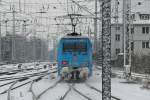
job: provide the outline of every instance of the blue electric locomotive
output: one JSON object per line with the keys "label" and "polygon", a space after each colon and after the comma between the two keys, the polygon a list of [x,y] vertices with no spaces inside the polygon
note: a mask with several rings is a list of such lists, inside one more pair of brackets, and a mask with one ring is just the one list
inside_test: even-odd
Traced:
{"label": "blue electric locomotive", "polygon": [[69,79],[85,79],[92,75],[92,44],[89,38],[78,35],[79,36],[66,36],[60,39],[60,41],[58,45],[57,59],[58,61],[58,75],[62,77],[62,78]]}

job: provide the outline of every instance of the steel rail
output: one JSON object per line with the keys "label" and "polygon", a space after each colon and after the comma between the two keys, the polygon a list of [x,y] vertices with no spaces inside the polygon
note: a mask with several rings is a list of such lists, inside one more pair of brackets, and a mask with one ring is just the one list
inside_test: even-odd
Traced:
{"label": "steel rail", "polygon": [[[85,83],[86,86],[100,93],[102,93],[102,91],[92,86],[87,83]],[[111,98],[117,100],[122,100],[119,98],[111,95]]]}

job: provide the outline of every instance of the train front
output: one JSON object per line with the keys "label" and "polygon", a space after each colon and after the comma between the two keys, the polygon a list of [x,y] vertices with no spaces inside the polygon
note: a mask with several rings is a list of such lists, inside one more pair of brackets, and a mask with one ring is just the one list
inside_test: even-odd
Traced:
{"label": "train front", "polygon": [[90,38],[76,37],[66,37],[61,39],[59,44],[58,47],[58,53],[57,57],[58,63],[58,73],[63,79],[68,80],[85,79],[92,75],[92,45],[89,39]]}

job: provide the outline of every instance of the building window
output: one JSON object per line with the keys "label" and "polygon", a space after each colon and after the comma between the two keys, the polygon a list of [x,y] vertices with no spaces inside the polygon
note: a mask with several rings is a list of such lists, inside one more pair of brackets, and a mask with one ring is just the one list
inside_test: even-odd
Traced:
{"label": "building window", "polygon": [[143,3],[139,2],[138,1],[138,5],[141,5]]}
{"label": "building window", "polygon": [[120,27],[118,26],[117,25],[116,30],[120,30]]}
{"label": "building window", "polygon": [[150,17],[149,14],[141,14],[139,15],[141,20],[149,20]]}
{"label": "building window", "polygon": [[131,28],[131,34],[134,34],[134,28]]}
{"label": "building window", "polygon": [[147,41],[143,41],[142,44],[142,48],[149,48],[149,42]]}
{"label": "building window", "polygon": [[120,34],[116,34],[115,39],[117,40],[115,41],[120,41]]}
{"label": "building window", "polygon": [[116,51],[116,55],[120,53],[120,48],[117,48]]}
{"label": "building window", "polygon": [[131,20],[135,20],[135,14],[132,14],[131,16]]}
{"label": "building window", "polygon": [[134,48],[134,42],[131,42],[131,49],[133,52]]}
{"label": "building window", "polygon": [[144,34],[148,34],[149,32],[149,27],[142,27],[142,33]]}

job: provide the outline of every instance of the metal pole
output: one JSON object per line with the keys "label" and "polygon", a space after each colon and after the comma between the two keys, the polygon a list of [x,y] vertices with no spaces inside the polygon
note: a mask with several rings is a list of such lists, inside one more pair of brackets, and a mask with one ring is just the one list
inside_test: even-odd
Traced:
{"label": "metal pole", "polygon": [[34,23],[34,27],[33,40],[33,55],[34,63],[34,67],[36,67],[36,59],[37,61],[36,56],[36,33],[37,35],[36,31],[37,33],[36,27],[37,29],[37,19],[35,19]]}
{"label": "metal pole", "polygon": [[125,13],[126,9],[126,6],[125,8],[126,2],[127,1],[123,0],[123,36],[124,36],[123,40],[124,44],[123,43],[124,47],[124,51],[123,49],[124,53],[124,68],[126,64],[126,24],[125,19],[126,19],[125,15],[126,11]]}
{"label": "metal pole", "polygon": [[99,1],[95,0],[95,12],[94,25],[94,52],[97,53],[97,2]]}
{"label": "metal pole", "polygon": [[[41,61],[43,61],[43,42],[41,38]],[[43,11],[41,9],[41,25],[42,23],[43,17],[42,19],[43,15],[42,17],[43,12],[42,14]],[[42,35],[43,33],[43,28],[41,26],[42,31]]]}
{"label": "metal pole", "polygon": [[[126,76],[124,77],[129,78],[131,75],[131,42],[130,44],[131,40],[131,37],[130,39],[131,33],[131,23],[130,25],[131,21],[131,0],[123,0],[123,29],[124,33],[123,31],[124,35],[124,62],[125,74]],[[128,71],[130,72],[127,72]]]}
{"label": "metal pole", "polygon": [[19,81],[15,81],[9,88],[8,91],[7,100],[11,100],[11,94],[10,94],[13,86]]}
{"label": "metal pole", "polygon": [[[23,52],[22,50],[23,54],[23,59],[26,63],[26,58],[25,53],[26,49],[25,45],[26,47],[25,41],[27,40],[24,41],[23,39]],[[26,21],[24,19],[23,24],[23,34],[26,34]],[[25,38],[26,40],[26,37]]]}
{"label": "metal pole", "polygon": [[26,0],[24,0],[24,14],[26,10]]}
{"label": "metal pole", "polygon": [[21,0],[19,0],[19,10],[21,13]]}
{"label": "metal pole", "polygon": [[34,33],[33,42],[33,52],[34,56],[33,54],[34,63],[34,67],[36,67],[36,62],[35,64],[36,60],[36,32]]}
{"label": "metal pole", "polygon": [[118,27],[118,17],[119,19],[118,12],[118,0],[115,0],[115,19],[116,27]]}
{"label": "metal pole", "polygon": [[2,52],[1,47],[2,43],[1,36],[1,11],[0,13],[0,63],[2,60]]}
{"label": "metal pole", "polygon": [[103,0],[102,3],[102,100],[111,100],[111,63],[110,65],[111,61],[111,0]]}
{"label": "metal pole", "polygon": [[[42,40],[41,38],[41,49],[40,58],[41,56],[40,60],[42,61],[44,57],[43,52],[44,54],[43,50],[42,45],[43,47]],[[41,11],[36,13],[40,13],[41,19],[41,25],[42,23],[43,14],[42,16],[43,13],[48,13],[44,11],[44,8],[40,10]],[[41,26],[40,29],[42,28]]]}
{"label": "metal pole", "polygon": [[5,22],[6,34],[8,33],[7,29],[8,25],[7,27],[8,20],[5,21]]}
{"label": "metal pole", "polygon": [[48,52],[49,48],[49,28],[48,26],[48,30],[47,39],[47,46],[46,44],[47,48],[45,55],[45,60],[50,60],[48,59],[49,57],[49,52],[48,54],[49,50]]}
{"label": "metal pole", "polygon": [[128,37],[129,41],[129,58],[130,72],[130,76],[131,74],[131,63],[132,59],[130,58],[132,58],[131,51],[132,53],[131,48],[131,39],[132,41],[131,34],[131,0],[129,0],[129,9],[128,7],[129,11],[128,9],[129,13],[129,17],[128,15],[129,23],[129,39]]}
{"label": "metal pole", "polygon": [[16,60],[15,59],[15,32],[16,34],[15,30],[16,32],[15,25],[15,6],[13,4],[13,13],[12,11],[13,17],[13,29],[12,42],[12,61]]}
{"label": "metal pole", "polygon": [[118,0],[115,0],[115,18],[114,16],[115,20],[115,26],[116,30],[115,28],[116,32],[115,30],[116,34],[118,34],[118,22],[119,24],[118,19],[119,18],[118,11]]}

